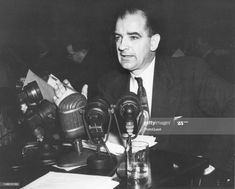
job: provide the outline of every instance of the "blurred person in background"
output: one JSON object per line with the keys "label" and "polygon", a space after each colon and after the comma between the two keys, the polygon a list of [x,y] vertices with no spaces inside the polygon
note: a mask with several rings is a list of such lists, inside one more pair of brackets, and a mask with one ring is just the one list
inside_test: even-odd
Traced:
{"label": "blurred person in background", "polygon": [[78,30],[74,30],[71,34],[67,34],[67,38],[65,39],[64,46],[67,54],[66,58],[61,63],[52,73],[62,81],[65,79],[68,79],[73,87],[79,92],[84,84],[88,84],[89,87],[88,92],[88,96],[91,97],[98,95],[97,86],[97,81],[106,73],[114,68],[113,60],[109,53],[109,52],[98,38],[96,42],[92,41],[88,31],[84,28],[79,28]]}
{"label": "blurred person in background", "polygon": [[[214,30],[210,28],[208,28],[201,31],[200,31],[196,34],[194,39],[193,48],[190,54],[191,55],[199,57],[205,60],[213,72],[217,74],[227,81],[234,84],[235,82],[235,65],[234,60],[235,62],[235,57],[232,48],[231,49],[227,43],[226,45],[225,35],[220,33],[219,32],[215,34]],[[219,40],[217,39],[222,37],[225,40]]]}

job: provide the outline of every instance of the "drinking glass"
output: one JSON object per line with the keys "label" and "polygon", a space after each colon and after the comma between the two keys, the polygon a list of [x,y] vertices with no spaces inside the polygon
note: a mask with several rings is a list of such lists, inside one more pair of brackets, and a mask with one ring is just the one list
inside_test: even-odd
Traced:
{"label": "drinking glass", "polygon": [[150,187],[151,185],[151,171],[149,159],[149,147],[148,143],[141,141],[132,141],[132,142],[128,148],[127,155],[127,188],[130,189],[145,189]]}

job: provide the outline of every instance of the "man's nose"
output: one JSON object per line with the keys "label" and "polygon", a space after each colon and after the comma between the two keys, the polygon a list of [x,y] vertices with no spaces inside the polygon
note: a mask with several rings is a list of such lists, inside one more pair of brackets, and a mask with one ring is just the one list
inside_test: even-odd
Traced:
{"label": "man's nose", "polygon": [[119,50],[121,51],[125,50],[129,48],[129,43],[127,39],[125,38],[123,38],[120,42],[119,46],[118,47]]}

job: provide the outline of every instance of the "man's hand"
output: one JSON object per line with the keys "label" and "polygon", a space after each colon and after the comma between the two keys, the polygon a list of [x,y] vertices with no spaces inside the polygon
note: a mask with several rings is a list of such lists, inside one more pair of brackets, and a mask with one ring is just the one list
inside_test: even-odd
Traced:
{"label": "man's hand", "polygon": [[[61,101],[66,97],[71,94],[76,93],[77,91],[76,92],[72,86],[71,86],[70,82],[66,79],[62,82],[59,81],[59,79],[56,83],[56,85],[54,89],[55,93],[54,100],[57,106],[58,106]],[[82,88],[81,94],[85,96],[87,99],[88,90],[88,86],[86,83]]]}

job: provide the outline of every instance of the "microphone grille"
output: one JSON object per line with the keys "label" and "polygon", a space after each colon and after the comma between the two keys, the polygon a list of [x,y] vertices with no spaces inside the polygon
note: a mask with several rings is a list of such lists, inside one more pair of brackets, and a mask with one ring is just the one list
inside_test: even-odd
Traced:
{"label": "microphone grille", "polygon": [[64,132],[66,138],[71,138],[73,139],[77,137],[80,137],[85,133],[83,120],[82,118],[86,104],[86,97],[79,93],[75,93],[68,96],[64,99],[63,99],[59,105],[59,110],[60,122],[62,129]]}
{"label": "microphone grille", "polygon": [[72,94],[63,99],[59,105],[59,110],[63,112],[64,111],[71,110],[79,108],[82,108],[86,106],[86,100],[85,96],[79,93],[76,93]]}
{"label": "microphone grille", "polygon": [[141,108],[138,96],[134,93],[133,92],[129,92],[122,96],[117,103],[117,107],[119,110],[119,114],[123,117],[125,113],[127,108],[128,108],[132,109],[136,117],[137,117],[137,116],[141,110]]}

